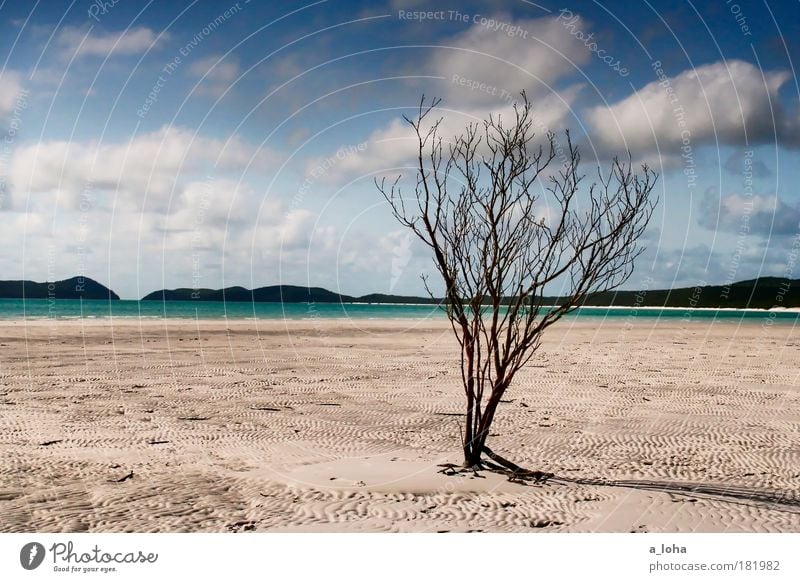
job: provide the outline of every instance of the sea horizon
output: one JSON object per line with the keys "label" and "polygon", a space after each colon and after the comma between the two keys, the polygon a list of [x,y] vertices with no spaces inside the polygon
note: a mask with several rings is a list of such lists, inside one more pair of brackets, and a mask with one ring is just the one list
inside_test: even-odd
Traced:
{"label": "sea horizon", "polygon": [[[206,319],[267,320],[284,319],[289,320],[328,319],[412,319],[445,318],[443,307],[430,304],[394,303],[284,302],[254,302],[175,300],[113,300],[49,299],[0,299],[0,320],[84,319]],[[789,309],[658,307],[587,306],[578,308],[567,317],[616,319],[623,318],[676,319],[687,318],[710,319],[779,321],[785,323],[795,323],[800,317],[800,310]]]}

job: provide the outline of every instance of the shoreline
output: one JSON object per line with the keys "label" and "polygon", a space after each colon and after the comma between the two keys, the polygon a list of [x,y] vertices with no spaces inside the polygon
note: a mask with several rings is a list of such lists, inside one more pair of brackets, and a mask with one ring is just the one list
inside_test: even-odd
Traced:
{"label": "shoreline", "polygon": [[[331,304],[345,308],[341,311],[320,311],[313,309],[317,304],[290,304],[309,306],[308,311],[282,311],[271,313],[254,314],[251,310],[241,313],[230,313],[210,314],[201,310],[189,313],[166,314],[162,312],[144,313],[113,313],[63,314],[43,313],[24,317],[17,312],[6,316],[0,315],[0,321],[13,324],[41,322],[87,322],[94,321],[107,322],[120,321],[159,322],[172,321],[205,322],[235,321],[250,322],[375,321],[448,321],[445,312],[434,308],[424,313],[402,313],[402,309],[382,311],[372,314],[362,311],[348,312],[345,305]],[[746,309],[722,308],[633,307],[590,307],[580,307],[566,315],[564,321],[600,321],[614,323],[634,320],[655,322],[686,321],[722,321],[746,324],[767,321],[771,324],[795,324],[800,322],[800,308]],[[370,303],[377,309],[398,306],[394,304],[379,305]],[[408,305],[405,307],[430,307],[425,305]]]}
{"label": "shoreline", "polygon": [[[287,307],[298,306],[353,306],[398,307],[439,308],[443,304],[435,303],[366,302],[327,302],[316,301],[304,302],[236,301],[172,300],[153,300],[119,299],[114,300],[98,299],[66,299],[28,298],[18,297],[16,298],[0,298],[0,301],[35,302],[50,304],[56,304],[63,302],[101,303],[106,304],[134,303],[148,305],[190,304],[199,306],[204,305],[260,306],[258,305]],[[581,310],[685,311],[696,312],[753,312],[800,313],[800,306],[792,307],[753,308],[747,307],[700,307],[624,305],[586,305],[575,308]],[[542,305],[544,309],[555,308],[559,305]]]}
{"label": "shoreline", "polygon": [[[123,326],[162,326],[170,324],[213,325],[221,324],[234,325],[277,325],[301,327],[305,325],[316,327],[320,324],[324,326],[329,323],[335,325],[350,324],[355,327],[386,324],[411,325],[429,323],[451,329],[449,320],[443,317],[323,317],[284,318],[272,317],[255,318],[233,317],[208,317],[108,316],[96,317],[80,317],[0,318],[0,327],[7,326],[37,327],[46,326],[92,325],[112,327],[116,325]],[[650,328],[712,325],[731,325],[752,327],[777,326],[786,327],[800,326],[800,317],[769,317],[767,312],[763,318],[749,317],[729,317],[711,318],[640,316],[642,315],[604,317],[594,316],[579,318],[568,316],[555,325],[562,327],[582,326],[629,327],[633,326]]]}

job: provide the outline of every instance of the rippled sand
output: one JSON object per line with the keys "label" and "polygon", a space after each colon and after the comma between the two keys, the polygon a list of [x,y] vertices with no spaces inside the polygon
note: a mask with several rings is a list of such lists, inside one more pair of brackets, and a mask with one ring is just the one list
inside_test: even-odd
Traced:
{"label": "rippled sand", "polygon": [[[267,531],[800,531],[800,337],[792,325],[735,324],[724,322],[572,319],[548,330],[542,349],[508,392],[490,440],[492,449],[530,468],[550,471],[566,479],[632,480],[634,487],[587,485],[560,481],[541,486],[515,484],[498,475],[448,477],[437,472],[439,462],[459,462],[461,403],[456,342],[444,321],[210,321],[0,322],[0,531]],[[684,484],[702,484],[705,489],[687,493]]]}

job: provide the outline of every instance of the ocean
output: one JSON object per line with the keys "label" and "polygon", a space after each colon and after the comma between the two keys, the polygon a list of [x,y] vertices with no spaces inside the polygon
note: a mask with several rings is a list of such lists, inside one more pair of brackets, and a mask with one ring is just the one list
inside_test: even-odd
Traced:
{"label": "ocean", "polygon": [[[430,305],[385,304],[293,303],[208,302],[192,301],[140,301],[126,300],[114,301],[92,300],[0,299],[0,319],[80,319],[124,318],[239,319],[309,319],[318,318],[389,319],[445,317],[442,308]],[[782,311],[712,309],[583,307],[567,317],[616,318],[716,319],[792,323],[798,323],[800,312]]]}

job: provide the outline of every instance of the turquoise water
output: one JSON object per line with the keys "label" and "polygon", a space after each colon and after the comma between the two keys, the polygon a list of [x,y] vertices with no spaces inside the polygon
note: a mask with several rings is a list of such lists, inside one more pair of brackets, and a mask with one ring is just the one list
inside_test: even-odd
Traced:
{"label": "turquoise water", "polygon": [[[359,319],[444,317],[443,309],[430,305],[298,303],[269,303],[170,301],[112,301],[94,300],[0,299],[0,319],[133,318],[254,319],[354,318]],[[754,310],[704,310],[641,308],[634,309],[618,308],[588,307],[579,309],[569,317],[627,318],[632,317],[679,319],[683,318],[764,321],[796,323],[800,320],[800,313],[774,311],[770,312]]]}

